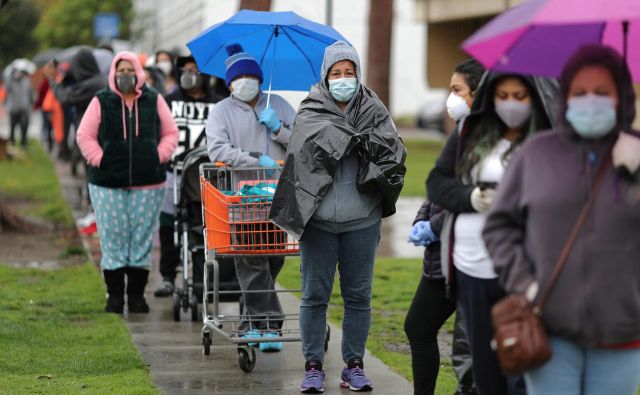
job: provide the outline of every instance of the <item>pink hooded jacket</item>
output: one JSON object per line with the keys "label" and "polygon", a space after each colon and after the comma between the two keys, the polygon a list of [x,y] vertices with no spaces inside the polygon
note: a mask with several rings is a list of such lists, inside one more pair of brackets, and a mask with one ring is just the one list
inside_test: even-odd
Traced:
{"label": "pink hooded jacket", "polygon": [[[142,92],[142,87],[145,82],[145,76],[144,71],[136,55],[127,51],[117,53],[111,65],[108,82],[109,89],[122,98],[123,139],[127,139],[127,133],[134,132],[126,129],[125,118],[125,105],[135,113],[135,135],[138,136],[138,111],[137,100]],[[95,167],[99,167],[103,156],[103,150],[99,142],[98,137],[101,118],[101,108],[98,98],[94,97],[86,111],[77,130],[77,143],[88,164]],[[162,95],[157,95],[157,111],[160,121],[160,140],[158,144],[158,155],[161,164],[169,161],[178,143],[178,130],[168,106]],[[134,67],[137,79],[135,90],[135,99],[126,102],[121,92],[116,88],[115,75],[117,65],[122,59],[131,63]],[[155,185],[145,187],[157,187]]]}

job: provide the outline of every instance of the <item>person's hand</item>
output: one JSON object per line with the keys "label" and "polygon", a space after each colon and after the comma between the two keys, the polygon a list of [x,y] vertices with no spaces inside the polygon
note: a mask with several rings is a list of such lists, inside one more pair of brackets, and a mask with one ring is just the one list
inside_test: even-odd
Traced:
{"label": "person's hand", "polygon": [[472,192],[470,197],[470,201],[472,206],[478,213],[482,213],[487,211],[490,207],[494,199],[496,194],[496,190],[490,188],[482,190],[477,186]]}
{"label": "person's hand", "polygon": [[621,132],[619,135],[618,139],[613,148],[612,155],[613,164],[617,168],[625,168],[630,174],[634,174],[640,166],[640,138],[629,133]]}
{"label": "person's hand", "polygon": [[259,159],[259,166],[262,167],[278,167],[278,166],[277,162],[267,155],[261,155]]}
{"label": "person's hand", "polygon": [[412,243],[417,246],[427,246],[430,244],[439,240],[438,236],[435,234],[431,228],[430,221],[417,221],[410,230],[408,242]]}
{"label": "person's hand", "polygon": [[259,122],[263,124],[268,128],[270,132],[275,133],[279,131],[281,127],[281,122],[272,108],[264,108],[259,115]]}

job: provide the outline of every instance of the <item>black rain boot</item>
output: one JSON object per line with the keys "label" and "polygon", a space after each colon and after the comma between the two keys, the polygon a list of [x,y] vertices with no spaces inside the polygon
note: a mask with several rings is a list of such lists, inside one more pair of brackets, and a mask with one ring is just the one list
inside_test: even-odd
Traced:
{"label": "black rain boot", "polygon": [[149,271],[144,269],[129,267],[127,267],[127,285],[128,311],[131,313],[148,313],[150,309],[144,297],[144,292],[148,279]]}
{"label": "black rain boot", "polygon": [[111,313],[122,314],[124,306],[124,295],[125,285],[124,281],[125,271],[124,267],[116,270],[103,270],[104,280],[107,287],[108,296],[105,311]]}

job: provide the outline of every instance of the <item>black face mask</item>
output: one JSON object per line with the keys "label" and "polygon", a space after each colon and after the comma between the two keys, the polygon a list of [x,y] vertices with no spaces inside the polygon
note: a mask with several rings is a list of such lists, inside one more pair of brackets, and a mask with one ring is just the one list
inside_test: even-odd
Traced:
{"label": "black face mask", "polygon": [[190,90],[195,88],[199,88],[202,84],[202,78],[200,74],[189,72],[184,71],[181,75],[180,80],[180,85],[184,90]]}
{"label": "black face mask", "polygon": [[124,94],[132,92],[135,88],[137,81],[137,77],[132,74],[121,74],[116,76],[116,86],[120,92],[124,93]]}

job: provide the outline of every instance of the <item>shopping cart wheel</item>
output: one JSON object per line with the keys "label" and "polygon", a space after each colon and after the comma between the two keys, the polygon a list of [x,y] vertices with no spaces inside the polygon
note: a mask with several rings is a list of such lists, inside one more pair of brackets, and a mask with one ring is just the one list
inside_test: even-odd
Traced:
{"label": "shopping cart wheel", "polygon": [[324,346],[324,350],[325,352],[328,351],[329,344],[330,338],[330,326],[327,324],[326,328],[326,332]]}
{"label": "shopping cart wheel", "polygon": [[203,332],[202,336],[203,352],[204,355],[209,355],[210,353],[210,348],[212,343],[211,334],[210,332]]}
{"label": "shopping cart wheel", "polygon": [[[239,359],[239,363],[241,370],[247,373],[251,372],[255,366],[256,358],[256,353],[254,348],[250,347],[239,347],[238,350]],[[249,355],[249,349],[251,353],[251,358]]]}
{"label": "shopping cart wheel", "polygon": [[196,323],[199,319],[198,312],[198,299],[195,293],[193,294],[192,294],[190,307],[191,311],[191,320]]}
{"label": "shopping cart wheel", "polygon": [[180,321],[181,297],[179,290],[176,290],[173,295],[173,317],[174,321],[178,322]]}

